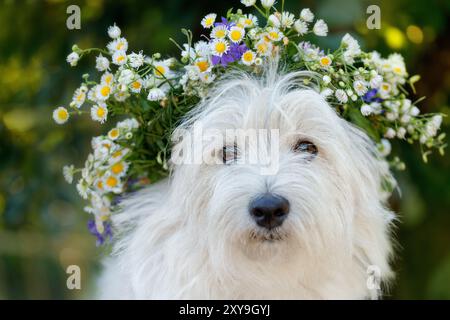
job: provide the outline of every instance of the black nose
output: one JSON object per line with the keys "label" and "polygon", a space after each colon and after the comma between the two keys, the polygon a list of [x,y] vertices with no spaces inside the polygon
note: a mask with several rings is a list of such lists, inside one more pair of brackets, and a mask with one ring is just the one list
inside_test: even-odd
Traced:
{"label": "black nose", "polygon": [[257,198],[250,203],[249,211],[253,218],[259,226],[269,229],[271,229],[281,225],[289,212],[290,206],[289,201],[283,197],[268,193]]}

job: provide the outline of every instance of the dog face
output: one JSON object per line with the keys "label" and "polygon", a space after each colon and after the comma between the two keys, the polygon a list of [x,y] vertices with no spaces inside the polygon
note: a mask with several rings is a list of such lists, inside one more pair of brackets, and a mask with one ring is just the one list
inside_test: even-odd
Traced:
{"label": "dog face", "polygon": [[[176,143],[173,149],[174,155],[201,154],[204,161],[200,163],[181,163],[174,167],[172,191],[177,195],[184,194],[183,203],[187,223],[216,257],[213,261],[223,261],[223,255],[240,253],[245,258],[262,261],[274,260],[313,259],[317,261],[323,259],[354,259],[355,253],[366,257],[385,248],[363,249],[361,237],[368,237],[363,241],[371,241],[370,237],[385,236],[385,214],[380,187],[382,175],[389,175],[386,167],[377,158],[372,144],[363,133],[338,116],[321,95],[312,90],[296,86],[303,74],[290,74],[280,77],[269,77],[264,80],[257,80],[242,76],[224,81],[174,134]],[[200,123],[204,134],[194,134],[195,128]],[[221,135],[223,139],[211,139]],[[364,230],[370,224],[371,231]]]}

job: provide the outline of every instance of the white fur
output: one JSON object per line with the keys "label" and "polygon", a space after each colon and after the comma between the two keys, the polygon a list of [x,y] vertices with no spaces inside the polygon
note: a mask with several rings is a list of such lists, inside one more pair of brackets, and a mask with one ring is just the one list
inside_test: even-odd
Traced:
{"label": "white fur", "polygon": [[[380,161],[371,140],[361,131],[339,117],[319,94],[300,85],[305,74],[300,72],[283,75],[269,71],[265,76],[257,78],[238,72],[224,79],[188,117],[180,127],[189,130],[195,122],[200,120],[209,128],[223,130],[229,128],[280,128],[280,168],[276,175],[261,176],[258,165],[181,165],[174,167],[169,178],[131,196],[122,203],[122,212],[114,216],[117,238],[113,255],[105,263],[105,270],[98,284],[100,298],[127,299],[361,299],[378,297],[379,290],[369,290],[367,286],[367,268],[371,265],[378,266],[384,282],[392,276],[389,261],[391,250],[390,232],[393,215],[385,206],[385,200],[380,188],[382,177],[390,174],[384,162]],[[286,220],[279,230],[280,240],[268,241],[250,235],[263,234],[248,213],[248,204],[257,194],[272,192],[289,199],[291,210]],[[301,136],[317,144],[319,155],[310,163],[290,149]],[[182,147],[182,141],[173,150]]]}

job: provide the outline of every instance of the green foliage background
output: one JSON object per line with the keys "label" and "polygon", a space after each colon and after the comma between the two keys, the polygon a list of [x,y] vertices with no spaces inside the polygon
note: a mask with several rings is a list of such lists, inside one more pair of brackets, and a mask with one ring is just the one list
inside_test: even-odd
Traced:
{"label": "green foliage background", "polygon": [[[95,240],[86,231],[87,214],[82,211],[83,204],[73,187],[62,180],[61,167],[67,163],[81,164],[88,152],[90,137],[101,132],[101,128],[85,117],[62,127],[54,124],[51,118],[51,109],[69,101],[83,74],[93,68],[93,60],[86,59],[74,70],[65,63],[65,58],[75,42],[81,47],[101,46],[107,42],[106,28],[114,22],[118,24],[129,41],[131,50],[143,50],[148,53],[177,54],[177,49],[167,38],[183,41],[182,27],[190,28],[196,36],[200,35],[200,19],[209,12],[225,13],[228,7],[239,7],[239,1],[196,1],[176,0],[154,1],[123,0],[119,1],[95,0],[77,1],[49,0],[45,1],[31,0],[26,1],[0,0],[0,299],[21,298],[25,299],[78,298],[89,296],[104,250],[95,248]],[[367,50],[375,49],[385,54],[398,49],[406,58],[410,74],[421,73],[422,79],[417,86],[419,96],[426,96],[422,110],[449,113],[450,95],[450,2],[435,0],[402,0],[375,2],[381,7],[382,29],[368,30],[365,24],[367,6],[375,3],[355,0],[334,1],[330,0],[286,0],[286,8],[297,14],[302,7],[309,7],[329,24],[331,33],[320,45],[336,47],[341,36],[348,31],[357,36]],[[424,165],[416,147],[396,146],[407,164],[407,170],[396,174],[403,194],[394,196],[390,203],[400,217],[397,234],[399,244],[395,266],[397,278],[387,298],[414,299],[450,298],[450,157],[431,156],[429,165]],[[67,290],[65,269],[72,264],[80,265],[82,272],[82,290]],[[82,17],[82,30],[66,29],[66,7],[74,3],[80,5]],[[443,130],[449,132],[449,121],[446,117]]]}

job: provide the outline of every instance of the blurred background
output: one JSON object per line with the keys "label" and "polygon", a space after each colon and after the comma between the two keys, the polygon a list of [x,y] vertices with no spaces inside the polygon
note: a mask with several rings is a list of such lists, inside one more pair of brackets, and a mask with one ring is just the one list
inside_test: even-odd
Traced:
{"label": "blurred background", "polygon": [[[96,248],[95,239],[87,231],[88,214],[83,212],[83,204],[73,185],[69,185],[64,181],[61,170],[64,164],[74,163],[79,166],[83,163],[90,147],[90,138],[100,133],[100,128],[86,117],[59,127],[51,120],[51,112],[56,106],[67,104],[81,80],[81,75],[94,67],[94,59],[83,59],[77,68],[72,68],[64,61],[74,42],[83,48],[104,46],[108,40],[105,29],[116,21],[130,44],[130,51],[142,50],[146,53],[178,54],[177,49],[167,38],[172,37],[180,42],[184,39],[180,31],[181,27],[190,28],[198,38],[201,30],[199,22],[205,14],[212,12],[225,14],[229,7],[240,7],[239,0],[215,1],[198,1],[176,0],[154,1],[124,0],[118,1],[96,0],[76,1],[48,0],[0,0],[0,299],[69,299],[86,297],[92,288],[101,257],[108,252],[108,248]],[[366,50],[376,50],[384,54],[397,50],[405,56],[410,74],[421,74],[417,96],[427,96],[421,107],[422,111],[450,113],[450,0],[394,0],[381,2],[350,0],[286,0],[285,8],[296,14],[306,6],[329,24],[331,35],[319,45],[337,47],[341,36],[348,31],[359,39]],[[406,171],[396,173],[403,195],[394,195],[390,203],[401,219],[397,232],[399,246],[395,263],[397,278],[386,299],[450,299],[450,156],[431,155],[428,166],[423,164],[417,146],[396,146],[407,166]],[[82,290],[68,290],[66,286],[66,268],[72,264],[80,265],[82,274]],[[366,7],[371,4],[379,4],[382,23],[380,30],[368,30],[366,26]],[[66,25],[66,9],[72,3],[81,7],[81,30],[67,30]],[[449,133],[449,119],[445,117],[443,130]]]}

